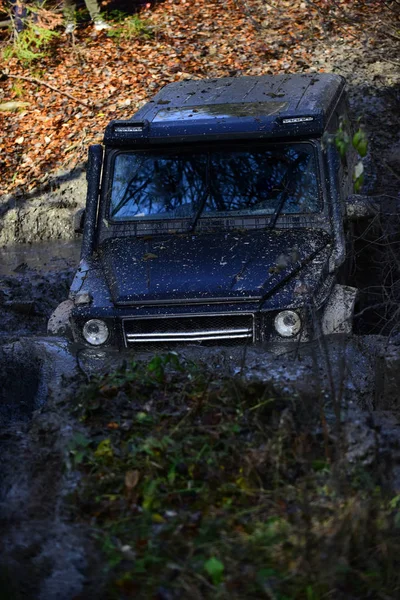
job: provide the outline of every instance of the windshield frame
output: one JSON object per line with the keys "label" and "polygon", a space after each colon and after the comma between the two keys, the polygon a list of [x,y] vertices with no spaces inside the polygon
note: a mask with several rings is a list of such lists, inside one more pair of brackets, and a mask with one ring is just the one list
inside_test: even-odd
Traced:
{"label": "windshield frame", "polygon": [[[311,212],[295,213],[287,213],[281,212],[277,220],[276,228],[283,219],[295,223],[305,219],[309,221],[326,214],[326,194],[322,181],[322,167],[318,140],[307,140],[290,139],[277,142],[246,140],[241,140],[234,143],[230,142],[195,144],[176,144],[122,148],[114,148],[108,149],[103,177],[101,208],[99,212],[98,226],[121,230],[131,227],[133,235],[140,235],[153,234],[159,231],[165,233],[174,231],[174,224],[186,223],[185,228],[181,225],[179,233],[187,232],[192,222],[193,216],[175,217],[164,217],[157,219],[155,215],[150,218],[112,219],[110,215],[114,168],[116,157],[121,154],[155,152],[174,154],[178,152],[192,150],[201,152],[214,151],[239,151],[247,149],[255,151],[274,149],[292,144],[298,146],[305,144],[312,149],[313,157],[316,171],[318,198],[320,205],[320,210]],[[202,212],[198,220],[197,229],[212,228],[214,224],[218,229],[225,228],[229,230],[239,228],[238,221],[242,222],[244,227],[251,221],[257,221],[257,227],[267,226],[271,219],[272,212],[235,215],[232,210],[232,215],[228,213],[218,213]]]}

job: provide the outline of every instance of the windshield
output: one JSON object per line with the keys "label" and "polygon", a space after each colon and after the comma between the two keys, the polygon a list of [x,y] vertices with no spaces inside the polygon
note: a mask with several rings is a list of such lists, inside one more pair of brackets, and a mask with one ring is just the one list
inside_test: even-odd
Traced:
{"label": "windshield", "polygon": [[272,215],[277,211],[282,214],[296,214],[317,212],[321,210],[314,147],[310,143],[278,145],[256,149],[249,148],[228,150],[190,150],[175,152],[163,151],[121,152],[116,155],[114,163],[109,216],[113,221],[169,219],[186,217],[192,219],[200,212],[202,217]]}

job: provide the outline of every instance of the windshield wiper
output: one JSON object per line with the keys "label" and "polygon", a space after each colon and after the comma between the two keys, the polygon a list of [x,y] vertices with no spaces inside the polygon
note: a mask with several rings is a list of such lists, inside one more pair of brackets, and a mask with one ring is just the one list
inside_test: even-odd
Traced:
{"label": "windshield wiper", "polygon": [[286,173],[281,183],[282,183],[285,178],[287,183],[286,183],[280,200],[278,206],[276,210],[273,214],[268,224],[268,228],[272,229],[275,227],[277,220],[280,215],[282,211],[289,194],[291,190],[292,185],[295,180],[295,170],[297,166],[308,156],[303,154],[293,161],[288,168]]}
{"label": "windshield wiper", "polygon": [[208,154],[207,157],[206,176],[206,180],[205,185],[206,185],[204,193],[201,197],[198,208],[194,217],[189,227],[188,232],[193,233],[196,227],[198,221],[204,209],[207,199],[210,194],[210,154]]}

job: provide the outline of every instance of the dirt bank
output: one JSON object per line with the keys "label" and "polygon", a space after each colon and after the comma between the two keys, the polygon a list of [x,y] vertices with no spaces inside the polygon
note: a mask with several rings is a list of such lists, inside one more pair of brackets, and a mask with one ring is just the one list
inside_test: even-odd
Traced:
{"label": "dirt bank", "polygon": [[49,183],[45,187],[39,188],[27,194],[6,195],[0,198],[0,246],[5,246],[17,243],[29,243],[50,240],[69,240],[74,239],[73,220],[74,214],[85,205],[86,195],[86,178],[83,166],[63,174],[54,174]]}
{"label": "dirt bank", "polygon": [[360,120],[368,133],[369,143],[369,152],[365,162],[366,171],[364,192],[375,195],[385,194],[399,198],[400,184],[400,116],[398,108],[400,101],[400,71],[396,62],[395,48],[389,37],[374,41],[366,37],[363,41],[363,46],[356,48],[345,43],[332,47],[320,48],[315,55],[315,67],[343,75],[347,79],[350,104],[354,121]]}

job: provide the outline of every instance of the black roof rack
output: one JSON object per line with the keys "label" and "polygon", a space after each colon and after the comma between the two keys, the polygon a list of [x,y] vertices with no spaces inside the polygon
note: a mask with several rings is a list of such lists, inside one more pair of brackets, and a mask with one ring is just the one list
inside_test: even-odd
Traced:
{"label": "black roof rack", "polygon": [[323,73],[253,76],[204,80],[187,80],[167,85],[138,111],[130,121],[112,121],[107,127],[104,140],[107,145],[118,145],[147,144],[217,139],[310,137],[321,135],[330,116],[343,90],[345,82],[341,76]]}

